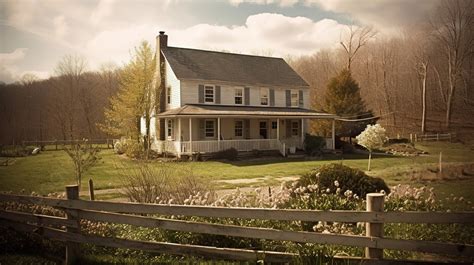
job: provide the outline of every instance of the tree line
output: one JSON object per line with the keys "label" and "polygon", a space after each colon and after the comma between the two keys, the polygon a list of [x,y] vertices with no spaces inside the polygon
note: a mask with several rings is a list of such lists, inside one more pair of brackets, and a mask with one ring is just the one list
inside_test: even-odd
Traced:
{"label": "tree line", "polygon": [[[311,86],[311,103],[313,109],[336,113],[347,120],[362,119],[375,116],[390,134],[451,131],[468,134],[474,131],[474,90],[474,2],[463,0],[447,0],[441,2],[437,9],[420,23],[401,30],[400,34],[388,37],[376,31],[371,26],[348,26],[341,38],[339,48],[321,50],[311,55],[286,60]],[[140,142],[140,117],[145,116],[145,131],[150,132],[150,119],[160,95],[162,83],[158,80],[161,75],[155,71],[157,66],[156,54],[148,43],[143,42],[135,49],[130,62],[122,66],[104,65],[99,71],[88,71],[86,58],[67,54],[56,66],[54,76],[46,80],[37,80],[33,75],[26,75],[19,82],[12,84],[0,84],[0,119],[2,123],[0,134],[0,144],[18,143],[24,140],[62,140],[88,138],[87,139],[125,136]],[[324,134],[325,125],[316,123],[312,124],[313,133]],[[343,123],[338,125],[339,131],[353,130]],[[348,85],[340,91],[341,84]]]}

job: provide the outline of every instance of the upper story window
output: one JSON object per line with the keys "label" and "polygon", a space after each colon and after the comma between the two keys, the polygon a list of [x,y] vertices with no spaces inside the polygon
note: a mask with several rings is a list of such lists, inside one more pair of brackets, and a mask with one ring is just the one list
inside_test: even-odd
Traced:
{"label": "upper story window", "polygon": [[214,103],[215,101],[215,93],[214,86],[205,86],[204,89],[204,102],[207,103]]}
{"label": "upper story window", "polygon": [[299,107],[299,91],[297,90],[291,90],[291,107]]}
{"label": "upper story window", "polygon": [[168,86],[167,89],[167,104],[171,104],[171,86]]}
{"label": "upper story window", "polygon": [[239,105],[243,104],[243,88],[235,88],[234,92],[235,94],[234,96],[235,104]]}
{"label": "upper story window", "polygon": [[267,88],[260,88],[260,93],[261,105],[269,106],[267,105],[269,105],[269,89]]}

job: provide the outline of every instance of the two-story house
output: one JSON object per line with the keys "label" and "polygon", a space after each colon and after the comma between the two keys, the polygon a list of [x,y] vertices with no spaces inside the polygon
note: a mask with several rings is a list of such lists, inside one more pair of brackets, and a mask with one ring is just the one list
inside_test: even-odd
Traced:
{"label": "two-story house", "polygon": [[[160,107],[152,121],[158,129],[152,131],[153,144],[152,148],[160,153],[171,153],[176,155],[198,153],[206,153],[233,148],[239,151],[264,150],[279,150],[283,155],[296,148],[302,148],[305,133],[308,129],[308,119],[330,119],[334,122],[335,115],[310,110],[309,85],[281,58],[268,57],[173,47],[168,47],[168,36],[161,31],[157,38],[157,57],[159,68],[158,78],[162,83]],[[327,139],[327,149],[334,149],[334,130],[331,138]],[[160,131],[159,136],[154,133]]]}

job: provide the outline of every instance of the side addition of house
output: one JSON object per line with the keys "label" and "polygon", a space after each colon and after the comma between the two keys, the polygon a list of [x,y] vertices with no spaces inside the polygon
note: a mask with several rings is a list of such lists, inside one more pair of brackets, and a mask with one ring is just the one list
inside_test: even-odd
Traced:
{"label": "side addition of house", "polygon": [[[278,150],[284,156],[288,151],[302,148],[305,133],[308,129],[308,119],[330,119],[334,121],[335,115],[309,110],[309,85],[281,58],[266,57],[173,47],[168,47],[168,36],[161,31],[157,38],[157,58],[160,68],[162,90],[160,100],[160,107],[152,121],[161,129],[159,135],[152,134],[152,148],[160,153],[171,153],[177,156],[199,153],[208,153],[233,148],[239,151],[266,150]],[[334,149],[334,130],[331,138],[326,139],[327,149]]]}

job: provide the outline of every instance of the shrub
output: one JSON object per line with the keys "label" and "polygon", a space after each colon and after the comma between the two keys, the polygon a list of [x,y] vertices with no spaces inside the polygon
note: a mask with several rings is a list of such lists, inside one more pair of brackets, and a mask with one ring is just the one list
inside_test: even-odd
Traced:
{"label": "shrub", "polygon": [[405,138],[399,138],[401,139],[395,138],[389,138],[386,143],[389,144],[400,144],[404,143],[408,144],[411,143],[409,139]]}
{"label": "shrub", "polygon": [[205,196],[207,201],[213,200],[215,195],[208,183],[195,176],[190,168],[184,168],[182,164],[170,162],[162,162],[153,164],[142,162],[140,166],[133,169],[128,169],[120,170],[124,189],[124,194],[133,202],[169,204],[183,204],[185,200],[197,194]]}
{"label": "shrub", "polygon": [[238,155],[238,151],[234,148],[231,148],[223,150],[216,152],[213,156],[214,159],[226,159],[232,161],[237,160]]}
{"label": "shrub", "polygon": [[309,134],[305,134],[304,143],[304,149],[307,155],[308,155],[312,156],[321,154],[322,150],[322,149],[326,147],[326,142],[324,138],[325,137],[311,135]]}
{"label": "shrub", "polygon": [[338,188],[343,192],[349,190],[361,197],[365,197],[366,194],[372,192],[377,192],[383,190],[387,193],[389,193],[390,189],[382,179],[368,176],[361,170],[348,167],[337,163],[324,165],[303,175],[299,181],[298,186],[306,186],[312,184],[316,184],[323,189],[329,189],[333,194]]}

